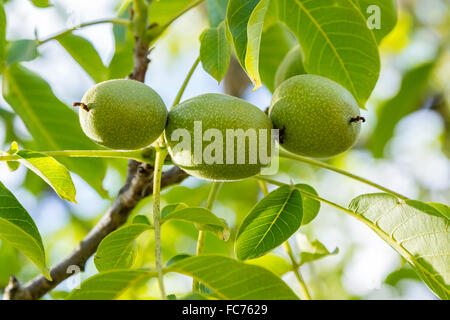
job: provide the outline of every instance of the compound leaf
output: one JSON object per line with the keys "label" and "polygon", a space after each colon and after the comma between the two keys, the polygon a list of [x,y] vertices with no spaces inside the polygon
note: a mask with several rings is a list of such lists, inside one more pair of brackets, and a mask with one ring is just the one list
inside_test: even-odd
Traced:
{"label": "compound leaf", "polygon": [[432,206],[422,202],[413,200],[400,201],[396,197],[386,194],[368,194],[355,198],[351,203],[349,207],[357,216],[408,261],[431,290],[441,298],[450,299],[450,252],[450,219]]}
{"label": "compound leaf", "polygon": [[18,157],[19,157],[18,162],[24,165],[40,177],[53,188],[58,195],[63,199],[76,203],[75,197],[76,193],[75,187],[71,178],[69,171],[60,163],[53,158],[45,154],[28,150],[19,150],[13,154]]}
{"label": "compound leaf", "polygon": [[[18,64],[13,64],[5,68],[2,81],[4,98],[20,117],[33,137],[36,147],[40,150],[91,150],[100,148],[82,132],[77,115],[56,97],[48,84],[37,74]],[[78,174],[103,196],[107,195],[103,188],[102,183],[106,170],[106,162],[101,159],[84,159],[62,158],[58,160],[70,170]]]}
{"label": "compound leaf", "polygon": [[380,43],[384,37],[388,35],[394,28],[397,23],[397,6],[395,0],[352,0],[359,9],[367,21],[367,26],[371,29],[374,34],[376,38],[378,43]]}
{"label": "compound leaf", "polygon": [[380,68],[380,59],[376,40],[374,34],[367,27],[364,17],[356,6],[349,0],[317,0],[313,1],[307,0],[294,0],[290,1],[278,0],[280,20],[284,22],[294,33],[297,37],[303,50],[305,68],[308,73],[320,75],[331,79],[341,84],[353,94],[362,109],[373,90],[378,79]]}

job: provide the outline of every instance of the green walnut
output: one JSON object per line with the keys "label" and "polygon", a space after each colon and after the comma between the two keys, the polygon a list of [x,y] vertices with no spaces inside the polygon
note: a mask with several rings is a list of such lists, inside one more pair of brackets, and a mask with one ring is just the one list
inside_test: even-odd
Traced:
{"label": "green walnut", "polygon": [[329,79],[315,75],[300,75],[291,78],[282,83],[276,90],[273,96],[269,114],[275,128],[280,129],[280,145],[285,149],[293,153],[304,156],[318,158],[328,158],[339,154],[349,149],[355,142],[359,134],[361,126],[361,122],[366,120],[360,116],[358,104],[352,94],[339,84]]}
{"label": "green walnut", "polygon": [[102,82],[89,89],[84,96],[81,103],[73,104],[81,107],[79,114],[81,126],[86,135],[98,144],[108,148],[122,150],[135,150],[149,146],[160,136],[164,129],[167,118],[167,110],[161,97],[152,89],[143,83],[132,80],[119,79]]}
{"label": "green walnut", "polygon": [[301,49],[299,45],[297,45],[288,52],[278,68],[275,76],[275,80],[274,85],[276,89],[281,83],[290,78],[297,75],[301,75],[306,73],[303,64],[303,57]]}
{"label": "green walnut", "polygon": [[248,178],[257,174],[270,163],[272,146],[272,123],[266,114],[255,106],[240,99],[222,94],[204,94],[185,101],[174,108],[169,113],[165,134],[172,160],[180,167],[188,173],[196,177],[207,180],[230,181]]}

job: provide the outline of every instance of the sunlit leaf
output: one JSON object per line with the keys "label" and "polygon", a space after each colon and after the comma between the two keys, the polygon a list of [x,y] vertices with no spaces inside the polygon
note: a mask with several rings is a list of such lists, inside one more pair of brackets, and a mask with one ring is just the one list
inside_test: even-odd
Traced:
{"label": "sunlit leaf", "polygon": [[446,205],[439,203],[429,203],[427,204],[433,207],[441,213],[442,215],[448,219],[450,219],[450,207]]}
{"label": "sunlit leaf", "polygon": [[304,54],[304,63],[307,73],[320,75],[331,79],[341,84],[353,94],[361,107],[364,108],[366,102],[373,90],[378,79],[380,68],[380,62],[376,39],[373,33],[367,27],[366,22],[361,13],[350,0],[336,0],[332,2],[328,0],[294,0],[290,1],[278,0],[280,18],[295,34],[298,38]]}
{"label": "sunlit leaf", "polygon": [[[6,68],[2,81],[4,98],[21,118],[34,139],[34,144],[38,150],[88,150],[100,148],[86,137],[82,131],[76,113],[56,98],[48,84],[39,75],[17,64],[13,64]],[[102,183],[106,170],[106,163],[100,159],[84,159],[62,158],[58,160],[72,171],[78,174],[103,196],[107,195],[103,188]]]}
{"label": "sunlit leaf", "polygon": [[242,223],[237,235],[235,246],[236,257],[241,260],[256,258],[261,256],[276,248],[291,237],[299,228],[301,224],[303,215],[302,198],[300,192],[296,189],[289,186],[283,186],[273,191],[262,199],[252,210]]}
{"label": "sunlit leaf", "polygon": [[0,238],[9,242],[14,247],[20,251],[39,267],[46,278],[50,279],[50,275],[45,262],[45,253],[44,248],[40,234],[33,220],[28,213],[9,190],[0,182]]}
{"label": "sunlit leaf", "polygon": [[247,27],[247,35],[248,39],[246,52],[245,55],[245,67],[248,73],[254,84],[255,89],[259,88],[262,84],[261,79],[259,72],[261,39],[262,37],[263,27],[267,11],[269,6],[270,0],[260,0],[250,16]]}
{"label": "sunlit leaf", "polygon": [[75,35],[70,33],[60,37],[56,39],[66,50],[72,57],[86,72],[96,83],[101,82],[107,80],[109,72],[103,63],[98,53],[90,41],[80,36]]}
{"label": "sunlit leaf", "polygon": [[450,222],[448,218],[431,206],[421,202],[413,200],[400,201],[396,197],[386,194],[369,194],[360,196],[352,201],[349,207],[366,224],[410,263],[430,289],[442,299],[450,299],[450,258],[449,254],[450,246],[450,232],[449,228]]}
{"label": "sunlit leaf", "polygon": [[48,184],[50,185],[61,198],[72,202],[76,202],[75,198],[76,194],[75,186],[74,185],[69,172],[65,167],[53,158],[41,153],[28,150],[18,150],[13,153],[9,150],[9,154],[13,154],[19,158],[18,162],[22,164],[39,176]]}
{"label": "sunlit leaf", "polygon": [[19,253],[14,247],[7,242],[0,239],[0,261],[8,261],[8,263],[0,263],[0,287],[6,287],[10,279],[10,275],[19,273],[22,267],[23,262],[20,258]]}
{"label": "sunlit leaf", "polygon": [[248,23],[251,15],[253,11],[258,4],[260,0],[229,0],[227,11],[227,21],[228,25],[234,44],[236,55],[241,65],[245,68],[245,59],[247,48],[248,37],[247,30]]}
{"label": "sunlit leaf", "polygon": [[376,39],[380,43],[383,38],[391,32],[394,28],[397,22],[397,9],[396,0],[352,0],[360,10],[366,19],[368,27],[370,28],[375,35]]}
{"label": "sunlit leaf", "polygon": [[216,216],[209,210],[205,208],[199,207],[189,207],[176,210],[164,215],[163,219],[161,220],[161,224],[171,220],[182,221],[195,224],[198,229],[205,231],[209,231],[215,234],[220,238],[225,241],[229,239],[230,232],[229,228],[224,220]]}
{"label": "sunlit leaf", "polygon": [[286,300],[294,300],[298,299],[289,287],[281,279],[271,272],[263,268],[253,265],[246,264],[227,257],[202,255],[183,259],[167,268],[166,271],[178,272],[192,277],[214,291],[217,296],[222,299],[243,300],[271,300],[275,299]]}
{"label": "sunlit leaf", "polygon": [[101,272],[116,269],[124,269],[131,268],[135,260],[136,251],[134,246],[135,244],[135,240],[144,232],[152,228],[149,224],[134,223],[133,224],[125,226],[111,233],[103,239],[98,248],[94,260],[97,270]]}
{"label": "sunlit leaf", "polygon": [[219,82],[223,79],[230,65],[231,53],[231,46],[228,40],[226,26],[224,22],[217,26],[219,27],[206,29],[202,34],[200,38],[201,45],[200,48],[200,57],[204,70],[207,72]]}

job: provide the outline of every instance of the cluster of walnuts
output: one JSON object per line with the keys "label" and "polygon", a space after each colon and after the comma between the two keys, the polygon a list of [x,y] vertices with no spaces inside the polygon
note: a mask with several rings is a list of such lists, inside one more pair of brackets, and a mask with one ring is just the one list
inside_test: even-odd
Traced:
{"label": "cluster of walnuts", "polygon": [[[321,76],[305,74],[300,48],[295,46],[286,56],[279,68],[275,77],[276,89],[274,93],[268,115],[255,106],[243,100],[222,94],[204,94],[185,101],[176,106],[169,112],[160,96],[152,89],[145,84],[132,80],[112,80],[100,83],[89,89],[82,99],[79,115],[82,128],[86,135],[100,145],[116,150],[135,150],[151,146],[164,131],[170,155],[183,170],[196,177],[209,180],[238,180],[257,175],[266,164],[258,163],[248,164],[230,163],[198,163],[193,154],[195,141],[191,141],[193,147],[188,151],[175,148],[178,141],[173,139],[173,133],[182,128],[194,136],[194,122],[201,122],[202,130],[216,129],[225,136],[227,129],[246,131],[251,128],[256,131],[278,129],[280,145],[286,150],[299,155],[318,158],[327,158],[346,151],[355,143],[361,127],[359,108],[353,95],[339,84]],[[224,159],[231,152],[238,150],[236,145],[230,147],[224,145],[222,150]],[[244,153],[254,152],[246,143]],[[268,135],[269,141],[273,137]]]}

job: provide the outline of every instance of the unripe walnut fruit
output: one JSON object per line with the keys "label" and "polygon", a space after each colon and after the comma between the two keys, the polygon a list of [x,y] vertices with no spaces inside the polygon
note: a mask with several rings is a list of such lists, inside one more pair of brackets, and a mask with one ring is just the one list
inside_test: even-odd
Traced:
{"label": "unripe walnut fruit", "polygon": [[280,144],[286,150],[299,155],[317,158],[326,158],[334,156],[347,150],[355,143],[360,131],[361,121],[365,121],[360,115],[358,104],[350,92],[339,84],[329,79],[315,75],[300,75],[291,78],[282,83],[276,90],[273,96],[269,114],[275,128],[280,129]]}
{"label": "unripe walnut fruit", "polygon": [[[223,181],[238,180],[250,177],[259,173],[261,169],[270,163],[271,151],[271,137],[272,123],[266,114],[255,106],[238,98],[221,94],[204,94],[185,101],[169,112],[168,121],[165,133],[170,153],[174,162],[184,170],[190,174],[201,179]],[[261,157],[260,150],[264,153]],[[238,141],[244,141],[245,145]]]}
{"label": "unripe walnut fruit", "polygon": [[85,94],[80,105],[79,117],[82,129],[87,136],[100,145],[113,149],[124,150],[135,150],[149,146],[160,136],[164,129],[167,118],[167,110],[161,97],[152,89],[143,83],[132,80],[119,79],[102,82],[89,89]]}
{"label": "unripe walnut fruit", "polygon": [[292,77],[297,75],[301,75],[306,73],[303,63],[303,55],[301,49],[299,45],[297,45],[288,52],[279,66],[276,73],[274,85],[276,89],[282,83],[286,80]]}

